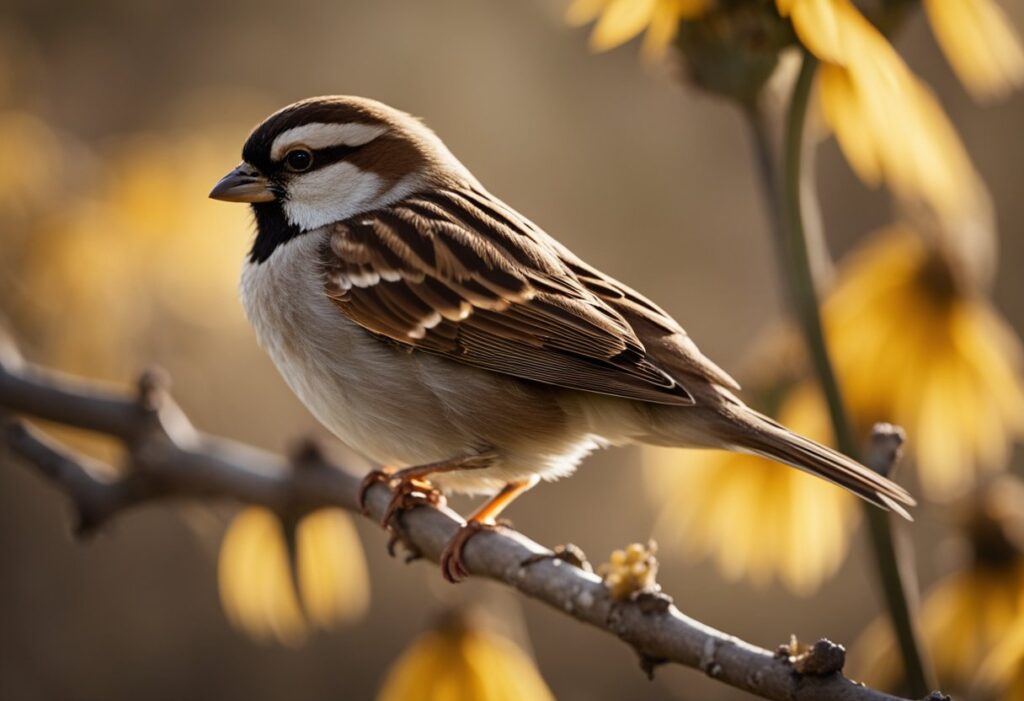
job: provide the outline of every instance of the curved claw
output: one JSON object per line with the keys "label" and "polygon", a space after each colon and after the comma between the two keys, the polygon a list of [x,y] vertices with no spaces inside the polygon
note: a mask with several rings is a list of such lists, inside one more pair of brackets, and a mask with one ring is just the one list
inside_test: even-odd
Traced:
{"label": "curved claw", "polygon": [[426,481],[413,479],[402,479],[394,486],[394,493],[387,507],[381,520],[381,527],[389,528],[393,519],[400,513],[421,505],[438,506],[444,504],[444,496]]}
{"label": "curved claw", "polygon": [[487,530],[496,530],[498,525],[471,520],[462,525],[445,547],[440,558],[440,568],[445,579],[451,583],[458,583],[470,574],[463,560],[463,551],[469,540],[479,532]]}
{"label": "curved claw", "polygon": [[387,484],[391,481],[392,477],[390,473],[382,469],[374,469],[365,475],[360,484],[358,495],[358,504],[362,514],[367,516],[369,512],[366,503],[366,499],[369,489],[376,484],[381,483]]}

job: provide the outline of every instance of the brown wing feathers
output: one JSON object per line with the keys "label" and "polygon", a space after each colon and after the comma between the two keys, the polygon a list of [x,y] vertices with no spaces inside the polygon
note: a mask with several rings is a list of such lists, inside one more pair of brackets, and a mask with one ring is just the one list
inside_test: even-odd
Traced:
{"label": "brown wing feathers", "polygon": [[692,404],[692,397],[675,379],[651,361],[626,319],[575,278],[545,237],[530,222],[518,221],[478,192],[437,191],[337,224],[322,252],[328,294],[348,316],[367,329],[417,349],[448,355],[455,360],[539,382],[667,404]]}
{"label": "brown wing feathers", "polygon": [[[328,294],[347,316],[372,332],[394,340],[410,348],[438,354],[466,364],[546,384],[666,404],[693,405],[693,396],[678,383],[678,378],[693,379],[705,397],[708,384],[737,389],[735,381],[704,356],[675,321],[645,297],[585,264],[526,220],[479,191],[434,191],[336,225],[322,254]],[[725,445],[755,452],[818,474],[843,486],[875,504],[907,514],[900,504],[913,504],[912,498],[902,489],[842,455],[795,434],[734,400],[732,404],[705,404],[695,409],[694,419],[717,417],[714,427]],[[731,406],[743,407],[740,413],[721,412]]]}

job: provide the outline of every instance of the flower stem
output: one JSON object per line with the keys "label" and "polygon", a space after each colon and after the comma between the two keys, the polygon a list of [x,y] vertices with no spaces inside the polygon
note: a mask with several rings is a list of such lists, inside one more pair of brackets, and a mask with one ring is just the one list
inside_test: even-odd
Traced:
{"label": "flower stem", "polygon": [[[801,201],[801,177],[803,135],[810,95],[818,63],[814,57],[806,53],[793,90],[783,136],[781,183],[777,178],[778,169],[773,166],[772,148],[762,115],[755,111],[749,112],[762,182],[771,206],[784,277],[788,284],[791,301],[802,331],[812,364],[825,396],[838,449],[857,460],[860,451],[856,435],[845,408],[841,390],[830,358],[820,315],[818,295],[810,259]],[[916,601],[916,586],[908,586],[914,581],[913,572],[906,570],[913,560],[904,542],[896,543],[889,515],[866,503],[865,512],[877,567],[888,610],[903,659],[907,685],[913,696],[925,696],[933,686],[931,673],[923,653],[911,603]]]}

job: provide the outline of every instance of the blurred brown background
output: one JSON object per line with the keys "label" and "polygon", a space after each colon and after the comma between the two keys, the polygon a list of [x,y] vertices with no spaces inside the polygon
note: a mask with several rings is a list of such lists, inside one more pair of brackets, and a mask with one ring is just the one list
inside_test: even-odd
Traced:
{"label": "blurred brown background", "polygon": [[[782,313],[775,264],[743,122],[733,108],[680,86],[669,68],[645,67],[630,48],[596,56],[586,49],[586,32],[563,26],[559,0],[481,0],[249,3],[6,0],[0,8],[0,102],[37,114],[74,146],[78,165],[60,167],[61,178],[94,178],[99,160],[121,150],[125,133],[217,135],[194,151],[212,177],[234,165],[248,128],[280,105],[313,94],[348,93],[374,97],[422,116],[487,186],[597,266],[641,289],[677,316],[710,356],[734,371],[755,336]],[[388,665],[440,609],[461,601],[481,601],[514,626],[519,607],[539,668],[558,699],[737,699],[745,696],[680,668],[664,669],[649,683],[629,648],[555,613],[476,581],[446,587],[434,567],[388,560],[382,534],[367,523],[358,523],[370,562],[373,604],[364,621],[291,650],[251,642],[228,627],[217,600],[215,548],[225,513],[157,507],[128,514],[86,545],[72,542],[65,500],[30,471],[5,463],[0,471],[0,699],[370,699]],[[184,238],[177,269],[190,290],[202,278],[200,301],[185,312],[158,303],[136,315],[126,335],[112,340],[124,353],[101,361],[79,359],[62,330],[31,322],[77,301],[27,298],[15,271],[3,284],[3,311],[25,329],[22,348],[29,357],[124,382],[150,361],[171,370],[175,394],[199,427],[278,451],[303,434],[323,435],[254,344],[232,289],[249,236],[244,226],[227,231],[211,222],[209,232]],[[723,582],[712,567],[664,555],[661,581],[685,613],[770,649],[791,635],[851,642],[880,607],[862,538],[837,576],[810,600],[794,598],[781,589]],[[1019,168],[1024,159],[1024,95],[985,110],[972,103],[949,73],[920,17],[910,22],[897,45],[941,97],[993,194],[999,216],[1002,252],[995,301],[1018,331],[1024,327],[1024,280],[1016,269],[1024,258],[1024,209]],[[542,543],[576,542],[598,562],[613,548],[648,537],[654,521],[634,451],[618,450],[594,455],[574,478],[536,489],[509,512],[518,527]],[[820,152],[819,181],[830,243],[837,254],[890,217],[887,197],[861,187],[830,142]],[[948,569],[941,512],[925,509],[913,529],[924,583]],[[200,207],[213,180],[170,177],[177,184],[168,208]],[[103,335],[106,307],[140,303],[131,289],[96,299],[93,320],[75,333]],[[25,250],[31,217],[25,215],[0,232],[0,258]],[[21,143],[13,166],[32,163],[40,152]],[[137,255],[164,255],[176,241],[162,241]],[[111,236],[110,265],[130,247]],[[1007,4],[1018,26],[1024,25],[1024,5]]]}

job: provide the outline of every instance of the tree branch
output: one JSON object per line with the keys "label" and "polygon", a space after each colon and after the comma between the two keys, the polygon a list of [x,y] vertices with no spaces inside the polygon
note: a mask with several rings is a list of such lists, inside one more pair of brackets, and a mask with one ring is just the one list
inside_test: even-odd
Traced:
{"label": "tree branch", "polygon": [[[148,372],[140,379],[135,397],[116,394],[25,364],[15,357],[0,357],[0,421],[3,441],[11,455],[21,458],[69,496],[79,515],[79,533],[89,533],[123,511],[152,502],[173,499],[228,499],[262,505],[288,517],[328,505],[356,511],[360,479],[327,461],[316,449],[304,449],[290,461],[255,448],[197,432],[167,393],[161,373]],[[843,648],[823,640],[805,651],[783,647],[773,654],[683,615],[666,596],[646,594],[625,602],[614,601],[599,577],[551,556],[552,552],[512,529],[497,532],[482,532],[467,544],[464,558],[471,572],[503,583],[574,618],[619,637],[637,651],[646,670],[669,661],[696,669],[722,682],[765,698],[789,701],[898,701],[896,697],[855,684],[842,675]],[[22,414],[115,437],[124,444],[128,461],[117,477],[105,478],[94,462],[72,451],[10,414]],[[449,508],[418,507],[402,515],[403,535],[411,545],[434,562],[463,521]],[[386,486],[377,483],[367,492],[368,517],[379,521],[391,496]]]}

